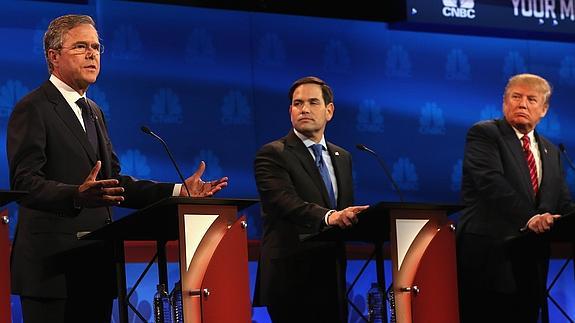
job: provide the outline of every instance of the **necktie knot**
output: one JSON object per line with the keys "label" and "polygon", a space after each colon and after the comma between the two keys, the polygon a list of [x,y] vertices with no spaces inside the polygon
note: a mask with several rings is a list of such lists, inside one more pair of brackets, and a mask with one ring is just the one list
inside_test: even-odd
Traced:
{"label": "necktie knot", "polygon": [[85,125],[87,121],[92,121],[92,123],[95,119],[94,115],[90,107],[85,98],[81,97],[76,102],[76,104],[81,108],[82,116],[83,120],[84,118],[84,123]]}
{"label": "necktie knot", "polygon": [[524,148],[526,147],[530,147],[530,139],[528,135],[524,135],[521,139],[523,143]]}
{"label": "necktie knot", "polygon": [[76,102],[76,104],[80,107],[82,111],[90,109],[89,108],[85,98],[81,97]]}

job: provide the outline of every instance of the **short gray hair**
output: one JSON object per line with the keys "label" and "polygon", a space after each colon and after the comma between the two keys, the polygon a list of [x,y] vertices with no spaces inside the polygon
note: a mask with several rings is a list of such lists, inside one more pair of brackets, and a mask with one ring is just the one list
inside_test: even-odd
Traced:
{"label": "short gray hair", "polygon": [[48,69],[51,74],[53,70],[53,66],[49,59],[48,53],[50,49],[57,50],[61,49],[63,45],[63,37],[65,33],[79,25],[88,24],[96,28],[94,20],[89,15],[83,15],[69,14],[57,18],[51,21],[44,35],[44,49],[46,61],[48,65]]}

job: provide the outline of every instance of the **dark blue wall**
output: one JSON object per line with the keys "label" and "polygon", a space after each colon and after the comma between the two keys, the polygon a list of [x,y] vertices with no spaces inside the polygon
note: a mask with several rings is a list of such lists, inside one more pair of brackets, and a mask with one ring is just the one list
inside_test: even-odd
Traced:
{"label": "dark blue wall", "polygon": [[[87,6],[39,1],[0,1],[0,150],[4,156],[7,118],[14,104],[26,93],[39,85],[48,77],[42,50],[42,36],[50,19],[68,13],[86,13],[95,18],[106,50],[102,57],[102,70],[97,83],[89,89],[88,96],[98,102],[106,114],[115,149],[121,159],[126,174],[166,181],[177,181],[177,176],[161,146],[138,129],[146,124],[167,141],[185,174],[191,174],[200,160],[206,160],[208,167],[204,179],[230,176],[230,185],[220,197],[257,198],[252,169],[253,158],[259,146],[286,133],[290,130],[287,91],[294,79],[315,74],[331,84],[335,93],[335,116],[326,133],[326,137],[353,152],[356,199],[359,204],[398,199],[374,158],[354,149],[356,143],[363,143],[377,151],[385,160],[409,202],[458,203],[465,130],[476,121],[500,116],[502,91],[508,77],[519,72],[538,73],[552,82],[555,91],[549,113],[538,129],[556,143],[564,143],[568,150],[575,151],[574,131],[569,125],[575,122],[575,44],[564,42],[433,33],[401,30],[385,23],[241,12],[107,0],[91,0]],[[261,232],[257,207],[249,208],[250,238],[258,238]],[[5,157],[0,159],[0,187],[9,188],[7,161]],[[558,296],[574,316],[575,296],[562,293]],[[570,187],[575,191],[575,173],[567,170]],[[11,205],[10,210],[15,224],[16,209]]]}

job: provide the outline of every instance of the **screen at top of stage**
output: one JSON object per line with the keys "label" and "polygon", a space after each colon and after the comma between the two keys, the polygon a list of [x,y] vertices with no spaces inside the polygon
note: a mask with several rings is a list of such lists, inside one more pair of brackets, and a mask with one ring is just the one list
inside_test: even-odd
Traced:
{"label": "screen at top of stage", "polygon": [[575,0],[406,0],[407,22],[432,24],[464,26],[510,30],[517,31],[566,34],[575,35]]}

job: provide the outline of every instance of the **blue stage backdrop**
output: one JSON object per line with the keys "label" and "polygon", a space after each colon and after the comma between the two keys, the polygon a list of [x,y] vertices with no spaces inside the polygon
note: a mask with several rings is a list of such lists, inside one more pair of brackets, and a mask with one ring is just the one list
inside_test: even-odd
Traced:
{"label": "blue stage backdrop", "polygon": [[[102,69],[98,82],[89,89],[88,96],[100,104],[106,116],[115,148],[126,174],[163,181],[179,181],[176,174],[160,144],[139,130],[145,124],[168,142],[184,174],[191,174],[201,159],[207,162],[206,180],[229,175],[230,185],[219,197],[258,198],[253,173],[253,157],[260,146],[287,133],[290,128],[287,91],[293,81],[303,76],[315,75],[327,81],[335,91],[335,116],[325,136],[352,152],[354,160],[354,183],[357,204],[398,200],[397,195],[374,158],[355,149],[356,143],[363,143],[381,155],[409,202],[458,203],[465,132],[476,121],[500,117],[503,87],[510,76],[522,72],[538,73],[552,82],[555,91],[549,112],[538,129],[555,143],[562,143],[575,154],[575,131],[570,125],[575,123],[575,44],[568,42],[503,38],[486,34],[479,36],[412,31],[385,23],[244,12],[109,0],[90,0],[83,4],[43,1],[0,1],[0,146],[0,188],[9,188],[5,143],[7,120],[15,102],[48,78],[42,47],[42,37],[49,21],[65,13],[85,13],[95,18],[106,50],[102,57]],[[575,315],[572,277],[556,295],[563,307]],[[248,209],[250,238],[258,240],[261,231],[258,206]],[[570,189],[575,192],[575,172],[566,168]],[[12,226],[17,222],[16,206],[11,204]],[[559,312],[550,304],[552,316]],[[127,212],[117,210],[116,218]]]}

